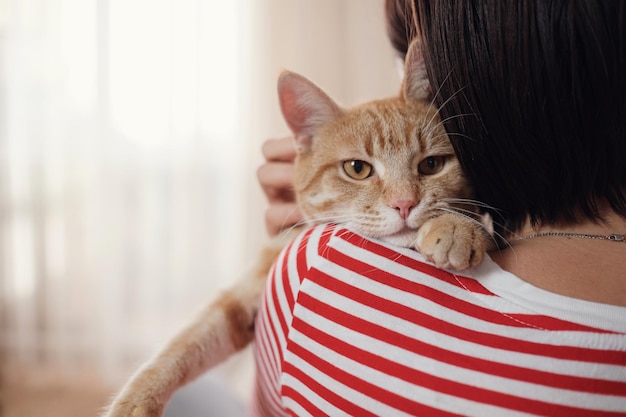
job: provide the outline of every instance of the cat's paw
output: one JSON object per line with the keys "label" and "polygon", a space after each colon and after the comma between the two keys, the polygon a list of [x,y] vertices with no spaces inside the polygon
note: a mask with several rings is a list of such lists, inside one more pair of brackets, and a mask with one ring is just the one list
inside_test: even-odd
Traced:
{"label": "cat's paw", "polygon": [[122,398],[118,398],[109,408],[102,417],[161,417],[164,412],[164,405],[152,398],[137,400],[138,399],[131,400]]}
{"label": "cat's paw", "polygon": [[165,404],[156,397],[148,395],[132,395],[132,391],[126,391],[116,398],[106,410],[102,416],[103,417],[161,417],[165,409]]}
{"label": "cat's paw", "polygon": [[416,249],[439,267],[448,269],[463,270],[480,264],[487,248],[490,237],[481,225],[471,219],[461,215],[449,213],[445,213],[424,223],[418,231],[416,242]]}

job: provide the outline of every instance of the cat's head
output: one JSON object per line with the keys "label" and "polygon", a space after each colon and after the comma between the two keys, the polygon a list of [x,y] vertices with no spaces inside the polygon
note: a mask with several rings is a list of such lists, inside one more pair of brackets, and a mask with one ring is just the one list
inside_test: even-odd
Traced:
{"label": "cat's head", "polygon": [[471,192],[435,108],[430,100],[429,87],[418,44],[414,42],[409,49],[405,64],[405,77],[398,97],[370,102],[350,109],[342,108],[312,82],[293,72],[282,72],[278,82],[279,99],[284,117],[295,137],[298,153],[296,161],[295,190],[299,206],[307,219],[316,222],[330,222],[346,224],[362,234],[405,246],[413,246],[417,229],[429,218],[436,216],[455,205],[454,199],[471,197]]}

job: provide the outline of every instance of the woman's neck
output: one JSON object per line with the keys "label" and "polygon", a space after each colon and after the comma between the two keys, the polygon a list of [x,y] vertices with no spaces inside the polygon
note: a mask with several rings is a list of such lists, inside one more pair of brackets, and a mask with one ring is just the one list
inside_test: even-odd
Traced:
{"label": "woman's neck", "polygon": [[[559,222],[549,226],[533,227],[528,222],[514,237],[507,248],[490,254],[491,258],[504,269],[540,288],[570,297],[608,304],[626,306],[626,277],[624,273],[626,266],[626,241],[615,241],[589,238],[589,236],[605,236],[613,234],[626,234],[626,219],[611,211],[606,211],[603,216],[605,220],[599,224],[587,219],[574,224],[570,222]],[[561,235],[546,235],[546,231],[580,235],[576,237]]]}

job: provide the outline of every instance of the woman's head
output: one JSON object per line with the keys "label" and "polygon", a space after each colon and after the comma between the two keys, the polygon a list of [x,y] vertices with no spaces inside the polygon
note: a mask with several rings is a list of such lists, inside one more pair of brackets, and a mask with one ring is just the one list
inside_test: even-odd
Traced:
{"label": "woman's head", "polygon": [[[448,133],[462,165],[473,182],[479,199],[501,211],[505,220],[503,226],[516,230],[528,216],[536,224],[575,220],[583,216],[596,220],[600,219],[597,203],[606,199],[616,212],[626,215],[624,192],[626,185],[626,4],[620,0],[585,1],[549,0],[476,0],[414,1],[388,0],[389,33],[398,38],[403,34],[398,29],[401,21],[410,28],[403,33],[417,33],[422,39],[425,60],[432,88]],[[393,45],[401,51],[402,42],[394,41]]]}

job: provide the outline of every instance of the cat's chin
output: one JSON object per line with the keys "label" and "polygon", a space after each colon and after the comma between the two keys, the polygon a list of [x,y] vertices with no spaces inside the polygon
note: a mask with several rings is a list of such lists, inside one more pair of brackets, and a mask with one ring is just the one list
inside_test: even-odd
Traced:
{"label": "cat's chin", "polygon": [[382,236],[378,238],[385,242],[398,246],[407,247],[411,247],[415,246],[416,241],[417,229],[404,229],[401,231],[392,235]]}

